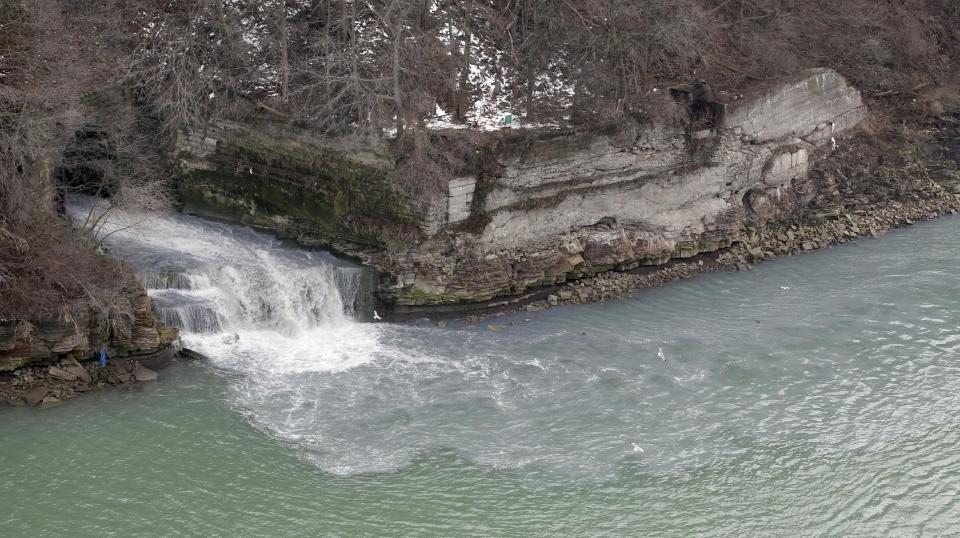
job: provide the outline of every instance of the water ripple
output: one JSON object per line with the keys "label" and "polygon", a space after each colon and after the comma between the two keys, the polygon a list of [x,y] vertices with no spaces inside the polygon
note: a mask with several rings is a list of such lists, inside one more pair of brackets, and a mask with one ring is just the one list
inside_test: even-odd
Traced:
{"label": "water ripple", "polygon": [[[70,517],[48,516],[45,534],[94,534],[137,513],[159,534],[528,535],[818,535],[947,534],[960,527],[960,434],[955,417],[960,405],[960,314],[959,220],[947,219],[845,247],[766,264],[749,273],[709,275],[618,301],[505,318],[502,333],[454,322],[446,329],[416,325],[359,324],[344,317],[340,285],[325,286],[337,273],[318,268],[316,259],[293,260],[289,271],[245,271],[237,260],[203,271],[205,286],[164,281],[164,298],[235,287],[245,308],[225,311],[223,330],[188,331],[188,340],[211,355],[216,369],[192,368],[216,381],[156,385],[154,396],[140,395],[102,411],[82,415],[83,405],[53,410],[50,432],[14,414],[5,433],[3,490],[22,492],[5,505],[4,528],[24,532],[37,504],[76,498]],[[195,262],[223,243],[205,233],[249,241],[249,236],[201,226],[187,234],[196,243],[187,250]],[[31,452],[53,439],[68,461],[80,461],[82,481]],[[248,251],[259,260],[276,258],[266,242]]]}

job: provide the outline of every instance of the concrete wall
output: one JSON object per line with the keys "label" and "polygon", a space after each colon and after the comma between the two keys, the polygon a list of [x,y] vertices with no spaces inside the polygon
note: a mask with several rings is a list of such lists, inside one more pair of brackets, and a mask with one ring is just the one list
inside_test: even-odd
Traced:
{"label": "concrete wall", "polygon": [[475,177],[468,177],[455,178],[450,181],[448,187],[447,210],[447,223],[454,224],[462,221],[470,216],[472,203],[477,181]]}

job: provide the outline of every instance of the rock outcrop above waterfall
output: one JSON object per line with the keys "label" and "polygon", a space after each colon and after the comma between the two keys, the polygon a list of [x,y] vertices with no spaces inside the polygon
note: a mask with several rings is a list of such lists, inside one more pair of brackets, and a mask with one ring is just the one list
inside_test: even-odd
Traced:
{"label": "rock outcrop above waterfall", "polygon": [[283,237],[296,239],[307,246],[346,244],[356,247],[382,246],[386,237],[418,236],[421,219],[411,201],[393,190],[386,178],[393,167],[393,157],[384,144],[374,141],[347,145],[305,133],[289,126],[258,125],[218,120],[210,124],[204,132],[183,133],[176,141],[175,156],[182,174],[179,189],[185,212],[202,216],[235,220],[258,228],[273,230]]}
{"label": "rock outcrop above waterfall", "polygon": [[[324,245],[353,255],[380,270],[378,297],[396,315],[465,310],[472,305],[495,306],[527,299],[542,290],[611,271],[630,272],[719,251],[742,241],[746,229],[793,220],[815,200],[835,200],[858,193],[839,191],[835,178],[817,167],[831,160],[868,113],[860,94],[847,80],[831,69],[811,69],[778,81],[768,81],[736,100],[715,104],[714,122],[695,127],[663,125],[638,117],[592,128],[544,131],[501,131],[477,142],[474,168],[445,180],[441,193],[415,200],[390,191],[388,147],[360,154],[377,155],[376,165],[318,141],[304,143],[305,135],[288,128],[271,131],[272,145],[250,143],[253,128],[221,123],[203,135],[190,134],[180,140],[181,190],[187,210],[207,214],[229,209],[242,220],[293,238],[306,245]],[[403,239],[388,235],[390,225],[364,226],[363,241],[351,240],[351,225],[374,222],[375,216],[405,227]],[[278,149],[292,144],[300,148],[294,160]],[[351,171],[334,191],[340,169]],[[870,191],[869,181],[852,189]],[[337,207],[333,212],[315,211],[316,207]],[[350,194],[367,189],[366,198]]]}
{"label": "rock outcrop above waterfall", "polygon": [[[743,99],[725,105],[715,125],[694,131],[630,120],[595,131],[540,134],[527,141],[510,136],[499,141],[492,154],[500,168],[495,176],[463,178],[451,183],[446,222],[430,239],[393,257],[391,285],[383,290],[384,299],[398,306],[485,301],[612,270],[627,270],[722,249],[739,240],[743,224],[779,219],[806,205],[824,186],[808,174],[811,162],[829,153],[837,139],[857,125],[867,113],[858,91],[833,70],[813,69],[768,86]],[[470,234],[459,229],[461,221],[483,220]],[[468,200],[469,214],[456,209],[466,205],[460,198]]]}

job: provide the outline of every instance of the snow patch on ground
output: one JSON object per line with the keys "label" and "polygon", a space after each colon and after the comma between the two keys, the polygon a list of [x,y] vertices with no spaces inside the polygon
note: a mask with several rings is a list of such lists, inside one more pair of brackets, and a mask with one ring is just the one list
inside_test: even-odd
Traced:
{"label": "snow patch on ground", "polygon": [[[506,128],[521,129],[531,129],[558,126],[554,123],[525,122],[526,111],[520,103],[512,103],[508,97],[508,81],[518,79],[517,74],[504,67],[504,51],[473,33],[471,37],[471,64],[468,79],[471,90],[476,95],[464,124],[454,122],[452,112],[447,112],[438,104],[434,115],[426,120],[427,129],[470,129],[484,131],[492,131]],[[572,103],[574,86],[563,78],[560,62],[553,62],[550,67],[551,75],[543,74],[536,80],[534,98],[550,97],[561,100],[561,106],[565,107]],[[462,49],[464,32],[456,24],[450,23],[438,34],[438,39],[450,50],[455,46]]]}

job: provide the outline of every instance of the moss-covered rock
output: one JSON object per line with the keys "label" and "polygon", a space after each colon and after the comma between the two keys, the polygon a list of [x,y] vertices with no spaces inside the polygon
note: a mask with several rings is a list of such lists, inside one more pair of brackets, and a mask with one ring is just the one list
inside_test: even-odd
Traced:
{"label": "moss-covered rock", "polygon": [[369,246],[382,246],[419,237],[423,220],[406,197],[392,188],[388,179],[394,159],[384,146],[367,141],[338,147],[290,127],[279,127],[268,124],[244,124],[220,122],[208,127],[207,132],[183,134],[178,141],[175,153],[182,169],[179,190],[185,212],[211,217],[231,219],[272,231],[310,246],[327,246],[342,243]]}

